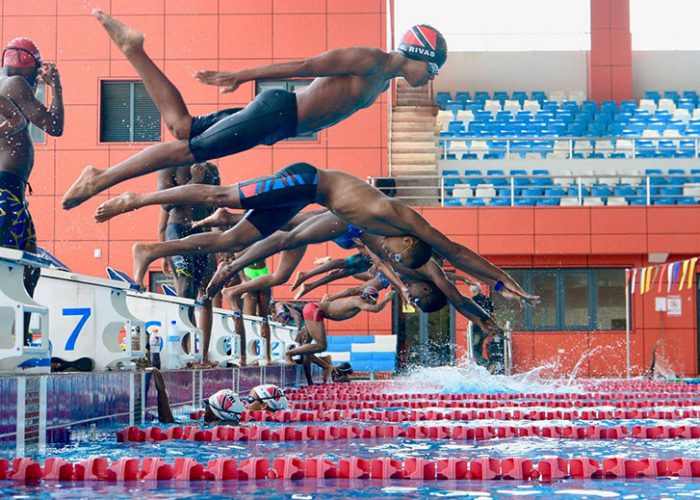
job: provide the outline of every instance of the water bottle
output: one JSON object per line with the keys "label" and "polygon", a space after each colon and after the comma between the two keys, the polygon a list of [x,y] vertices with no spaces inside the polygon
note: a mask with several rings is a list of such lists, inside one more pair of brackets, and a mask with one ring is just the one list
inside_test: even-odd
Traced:
{"label": "water bottle", "polygon": [[149,346],[151,357],[151,365],[156,368],[161,369],[161,358],[160,354],[161,348],[161,337],[157,328],[155,327],[149,335]]}
{"label": "water bottle", "polygon": [[165,368],[171,370],[180,368],[179,350],[180,346],[180,336],[176,321],[172,320],[169,325],[166,340],[166,351]]}

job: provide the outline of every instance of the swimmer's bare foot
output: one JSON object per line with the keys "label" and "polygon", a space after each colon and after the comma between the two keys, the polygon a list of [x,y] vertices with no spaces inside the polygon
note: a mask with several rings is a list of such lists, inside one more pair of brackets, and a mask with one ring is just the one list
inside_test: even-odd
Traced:
{"label": "swimmer's bare foot", "polygon": [[140,195],[128,192],[107,201],[98,206],[94,217],[97,222],[104,222],[120,214],[132,211],[139,208]]}
{"label": "swimmer's bare foot", "polygon": [[303,271],[299,271],[296,275],[293,283],[290,290],[293,291],[302,284],[306,277],[305,273]]}
{"label": "swimmer's bare foot", "polygon": [[101,23],[120,50],[126,54],[134,51],[143,49],[144,34],[128,26],[107,14],[99,9],[94,9],[91,14]]}
{"label": "swimmer's bare foot", "polygon": [[240,220],[240,216],[232,214],[223,208],[218,208],[213,214],[192,224],[192,228],[204,228],[225,226],[234,225]]}
{"label": "swimmer's bare foot", "polygon": [[134,279],[137,284],[142,284],[144,278],[149,266],[155,259],[153,256],[153,248],[158,244],[151,244],[137,243],[132,248],[132,252],[134,264]]}
{"label": "swimmer's bare foot", "polygon": [[62,201],[62,205],[65,210],[71,209],[79,205],[104,189],[97,185],[97,180],[104,171],[88,165],[84,169],[65,194]]}
{"label": "swimmer's bare foot", "polygon": [[289,354],[285,354],[285,362],[288,364],[294,365],[295,363],[293,359]]}
{"label": "swimmer's bare foot", "polygon": [[205,290],[206,296],[213,297],[224,287],[233,273],[231,263],[225,263],[220,265]]}
{"label": "swimmer's bare foot", "polygon": [[328,383],[331,379],[335,369],[333,365],[329,365],[331,366],[326,366],[323,370],[323,381],[324,383]]}
{"label": "swimmer's bare foot", "polygon": [[308,292],[307,287],[305,283],[303,283],[300,288],[298,292],[295,294],[294,299],[294,300],[298,300]]}

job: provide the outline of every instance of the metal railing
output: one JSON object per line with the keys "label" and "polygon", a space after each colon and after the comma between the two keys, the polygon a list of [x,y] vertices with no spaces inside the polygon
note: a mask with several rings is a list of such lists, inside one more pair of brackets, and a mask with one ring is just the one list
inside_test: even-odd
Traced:
{"label": "metal railing", "polygon": [[[634,136],[594,137],[532,136],[476,136],[440,137],[438,143],[443,158],[447,158],[447,153],[474,153],[482,156],[487,153],[492,153],[506,159],[512,159],[523,154],[533,153],[545,156],[556,153],[561,153],[560,159],[576,159],[573,153],[583,153],[584,157],[590,153],[602,153],[607,157],[612,153],[624,153],[626,158],[652,158],[646,154],[657,151],[671,153],[682,152],[688,154],[692,151],[692,158],[700,157],[700,136],[679,136],[657,137]],[[647,141],[652,143],[654,147],[643,144],[639,145],[636,141]],[[464,147],[453,148],[453,143],[464,143]],[[660,141],[673,142],[673,146],[665,144],[661,146]],[[533,148],[520,143],[535,143]],[[692,148],[688,143],[692,140]]]}
{"label": "metal railing", "polygon": [[[411,204],[425,204],[427,200],[432,200],[432,204],[444,206],[464,205],[471,206],[510,206],[532,206],[539,205],[556,206],[635,205],[682,204],[693,205],[700,202],[700,175],[670,174],[644,175],[636,173],[562,174],[553,172],[549,175],[454,175],[434,176],[430,175],[387,177],[369,177],[368,182],[386,194]],[[546,202],[542,200],[558,200],[558,203]]]}

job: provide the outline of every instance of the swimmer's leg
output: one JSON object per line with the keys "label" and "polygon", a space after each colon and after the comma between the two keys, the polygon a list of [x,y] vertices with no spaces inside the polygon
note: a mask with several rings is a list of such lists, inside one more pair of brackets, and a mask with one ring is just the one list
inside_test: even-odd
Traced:
{"label": "swimmer's leg", "polygon": [[241,208],[241,202],[238,184],[223,186],[217,186],[197,184],[188,184],[146,194],[125,193],[100,204],[95,213],[96,222],[104,222],[120,214],[132,211],[146,206],[157,205],[191,205],[202,204],[217,207]]}
{"label": "swimmer's leg", "polygon": [[268,365],[271,361],[271,329],[267,318],[269,310],[271,298],[271,288],[265,288],[257,291],[257,316],[263,318],[263,321],[261,327],[261,336],[267,340],[266,358]]}
{"label": "swimmer's leg", "polygon": [[152,374],[155,387],[157,391],[157,402],[159,422],[164,423],[171,423],[175,422],[169,402],[169,399],[163,377],[160,371],[156,367],[148,369]]}
{"label": "swimmer's leg", "polygon": [[297,355],[304,355],[313,354],[324,351],[327,349],[326,329],[323,321],[307,321],[306,322],[307,331],[316,342],[303,345],[297,348],[291,349],[286,352],[287,361],[291,363],[291,357]]}
{"label": "swimmer's leg", "polygon": [[[36,267],[31,267],[27,266],[24,270],[23,279],[25,288],[29,296],[33,297],[36,286],[40,277],[40,269]],[[24,332],[23,330],[24,345],[28,345],[32,342],[32,337],[29,331],[31,317],[31,313],[24,313]],[[33,245],[25,249],[30,252],[36,253],[36,246]]]}
{"label": "swimmer's leg", "polygon": [[298,273],[293,284],[291,288],[292,291],[308,279],[310,278],[329,271],[343,267],[346,259],[333,259],[312,269],[306,272],[302,271]]}
{"label": "swimmer's leg", "polygon": [[352,275],[352,271],[345,269],[335,269],[319,279],[310,283],[304,283],[294,298],[297,300],[314,289],[332,282]]}
{"label": "swimmer's leg", "polygon": [[240,284],[228,289],[235,294],[241,294],[255,292],[264,288],[269,288],[286,283],[296,268],[303,257],[307,247],[303,246],[295,249],[281,251],[279,262],[274,272]]}
{"label": "swimmer's leg", "polygon": [[148,93],[161,113],[168,129],[176,139],[189,139],[192,119],[180,92],[160,69],[155,64],[144,50],[144,34],[124,24],[100,10],[96,9],[92,13],[103,26],[117,46],[122,51],[141,78]]}
{"label": "swimmer's leg", "polygon": [[[150,264],[157,259],[172,255],[185,255],[239,250],[246,247],[261,238],[260,232],[247,220],[243,220],[233,228],[222,233],[204,233],[192,235],[179,240],[147,244],[136,244],[132,249],[134,260],[134,278],[137,283],[141,283]],[[219,287],[210,296],[219,291]],[[206,287],[209,292],[210,287]]]}

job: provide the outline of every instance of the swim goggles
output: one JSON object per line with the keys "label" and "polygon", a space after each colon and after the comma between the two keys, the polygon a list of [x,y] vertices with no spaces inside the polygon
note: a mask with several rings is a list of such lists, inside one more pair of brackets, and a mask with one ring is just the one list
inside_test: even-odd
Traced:
{"label": "swim goggles", "polygon": [[427,70],[429,75],[438,75],[439,73],[439,67],[436,63],[432,62],[428,62],[427,65]]}
{"label": "swim goggles", "polygon": [[398,263],[402,262],[403,256],[404,253],[409,250],[417,244],[418,240],[415,238],[413,238],[411,243],[407,244],[400,252],[393,253],[393,259]]}
{"label": "swim goggles", "polygon": [[245,399],[245,400],[247,404],[251,404],[257,401],[258,401],[262,402],[266,400],[277,399],[281,396],[272,396],[266,397],[260,398],[262,397],[252,396],[248,395]]}
{"label": "swim goggles", "polygon": [[23,52],[31,56],[35,63],[36,68],[42,67],[41,66],[42,62],[35,56],[35,54],[28,50],[20,47],[10,46],[8,46],[3,50],[2,55],[2,59],[4,62],[5,53],[9,50],[13,50]]}

